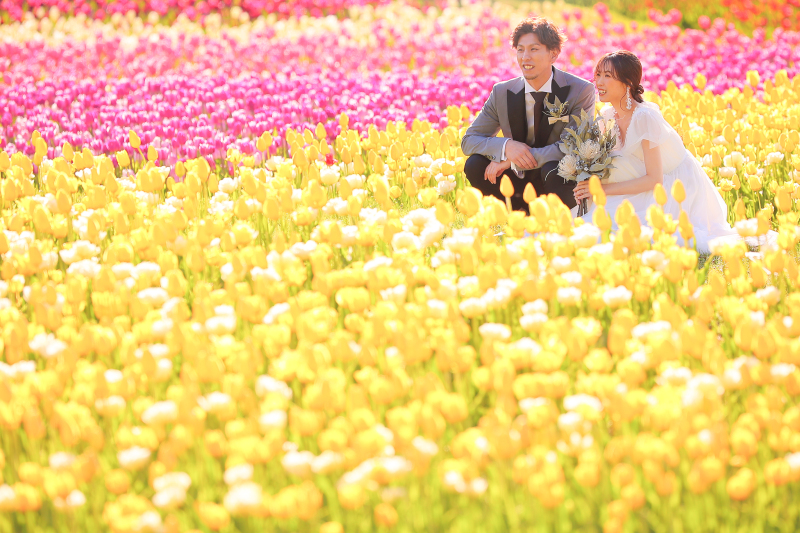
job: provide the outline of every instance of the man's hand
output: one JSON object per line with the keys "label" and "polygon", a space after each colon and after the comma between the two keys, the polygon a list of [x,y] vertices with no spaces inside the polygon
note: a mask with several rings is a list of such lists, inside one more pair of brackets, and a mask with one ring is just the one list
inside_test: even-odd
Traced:
{"label": "man's hand", "polygon": [[505,151],[506,159],[512,161],[519,169],[528,170],[536,168],[538,166],[536,161],[530,151],[530,147],[524,143],[512,140],[509,140],[505,147]]}
{"label": "man's hand", "polygon": [[493,184],[497,184],[496,183],[497,178],[510,168],[511,162],[508,158],[504,161],[500,162],[496,162],[492,161],[487,167],[485,173],[485,179],[489,181]]}

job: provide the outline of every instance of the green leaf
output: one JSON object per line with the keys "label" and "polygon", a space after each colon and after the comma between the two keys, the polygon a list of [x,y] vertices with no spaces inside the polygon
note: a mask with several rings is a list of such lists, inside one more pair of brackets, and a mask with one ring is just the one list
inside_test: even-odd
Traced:
{"label": "green leaf", "polygon": [[582,141],[582,140],[578,133],[571,129],[567,129],[564,131],[568,131],[575,139],[577,143],[583,142]]}

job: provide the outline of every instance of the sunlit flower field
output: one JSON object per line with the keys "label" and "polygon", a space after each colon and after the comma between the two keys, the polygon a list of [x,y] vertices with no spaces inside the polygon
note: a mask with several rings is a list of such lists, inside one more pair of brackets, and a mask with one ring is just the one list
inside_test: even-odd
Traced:
{"label": "sunlit flower field", "polygon": [[[800,274],[797,267],[800,166],[800,33],[746,36],[716,20],[706,31],[682,31],[668,23],[643,27],[617,22],[602,4],[590,12],[553,4],[434,6],[358,4],[327,18],[293,15],[172,15],[165,25],[156,15],[62,16],[57,12],[0,25],[0,196],[3,231],[0,235],[0,467],[0,532],[138,532],[605,531],[797,531],[800,472]],[[687,218],[671,219],[656,205],[642,221],[623,208],[611,217],[600,209],[591,224],[573,220],[558,199],[525,189],[530,217],[468,186],[460,140],[494,82],[516,75],[506,41],[511,25],[530,11],[551,15],[568,29],[570,40],[558,65],[587,78],[601,53],[624,46],[642,54],[648,100],[658,104],[724,197],[737,232],[754,242],[773,229],[779,234],[769,246],[717,245],[709,257],[679,244],[694,234]],[[660,204],[684,198],[681,185],[655,193]],[[510,197],[516,184],[505,180],[501,191]]]}

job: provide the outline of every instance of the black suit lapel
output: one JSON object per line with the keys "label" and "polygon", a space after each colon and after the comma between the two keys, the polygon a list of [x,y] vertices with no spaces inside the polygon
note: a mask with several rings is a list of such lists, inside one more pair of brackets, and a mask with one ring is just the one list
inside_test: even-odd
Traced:
{"label": "black suit lapel", "polygon": [[526,142],[528,129],[526,113],[525,98],[525,86],[524,82],[519,92],[515,93],[511,91],[507,92],[508,113],[509,123],[513,140],[524,143]]}
{"label": "black suit lapel", "polygon": [[[538,129],[534,147],[542,147],[546,146],[550,135],[555,124],[551,125],[549,122],[547,112],[547,105],[544,105],[542,115],[538,118],[542,121]],[[552,82],[552,92],[547,96],[546,101],[552,105],[555,101],[556,96],[562,104],[567,101],[571,86],[567,85],[563,87],[559,86],[555,80],[555,70],[554,72],[554,78]]]}

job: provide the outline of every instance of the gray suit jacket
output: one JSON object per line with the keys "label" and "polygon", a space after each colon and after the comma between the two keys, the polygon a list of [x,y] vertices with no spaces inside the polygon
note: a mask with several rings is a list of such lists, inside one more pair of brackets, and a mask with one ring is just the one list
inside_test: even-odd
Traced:
{"label": "gray suit jacket", "polygon": [[[508,138],[525,143],[528,130],[524,99],[525,82],[522,76],[514,79],[498,83],[493,88],[481,111],[470,126],[462,139],[461,147],[464,155],[480,154],[492,161],[500,161],[504,144]],[[582,108],[593,118],[595,115],[595,89],[593,84],[586,80],[554,68],[552,91],[547,100],[552,103],[556,95],[562,103],[568,101],[568,115],[579,115]],[[560,141],[560,136],[567,124],[560,122],[551,125],[542,117],[543,122],[535,145],[530,150],[539,168],[547,162],[560,160],[564,155],[556,144]],[[569,127],[576,127],[575,121],[570,117]],[[495,137],[499,131],[503,132],[503,137]]]}

